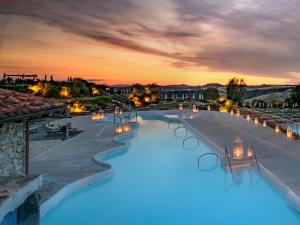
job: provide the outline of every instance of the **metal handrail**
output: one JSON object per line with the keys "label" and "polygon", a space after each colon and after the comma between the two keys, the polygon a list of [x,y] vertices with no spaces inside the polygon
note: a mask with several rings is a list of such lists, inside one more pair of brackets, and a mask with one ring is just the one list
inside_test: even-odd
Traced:
{"label": "metal handrail", "polygon": [[251,147],[253,151],[253,155],[256,162],[257,167],[260,172],[260,167],[257,159],[255,150],[252,144],[251,143]]}
{"label": "metal handrail", "polygon": [[197,140],[197,146],[193,148],[190,149],[195,149],[199,146],[200,142],[199,138],[195,136],[188,136],[190,137],[186,137],[183,141],[183,146],[185,149],[185,142],[190,139],[192,139],[192,138]]}
{"label": "metal handrail", "polygon": [[[209,153],[205,153],[199,156],[197,160],[198,164],[198,169],[202,170],[203,171],[211,171],[218,167],[219,163],[219,157],[218,155],[214,153],[208,152]],[[214,155],[216,157],[217,161],[216,166],[215,166],[210,169],[205,170],[207,169],[201,169],[200,166],[200,159],[205,156],[207,155]]]}
{"label": "metal handrail", "polygon": [[227,147],[225,147],[225,158],[226,156],[225,161],[227,158],[228,162],[228,163],[232,177],[233,181],[234,179],[233,173],[232,169],[230,159],[228,152]]}
{"label": "metal handrail", "polygon": [[174,135],[177,137],[181,137],[176,135],[178,134],[176,134],[176,133],[178,129],[185,129],[185,136],[180,138],[182,138],[186,137],[188,135],[188,131],[186,127],[182,126],[180,126],[174,129]]}
{"label": "metal handrail", "polygon": [[[168,123],[168,128],[172,130],[174,130],[180,127],[183,127],[179,125],[181,125],[181,123],[177,120],[169,120]],[[173,124],[177,124],[177,128],[176,126],[174,129],[169,125],[173,123]]]}

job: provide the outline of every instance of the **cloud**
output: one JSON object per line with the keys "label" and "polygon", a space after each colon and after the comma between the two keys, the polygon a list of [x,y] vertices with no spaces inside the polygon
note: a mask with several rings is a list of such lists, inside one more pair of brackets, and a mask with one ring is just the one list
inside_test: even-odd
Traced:
{"label": "cloud", "polygon": [[144,53],[168,58],[174,67],[196,67],[207,68],[212,71],[219,71],[295,79],[289,71],[300,71],[300,31],[298,27],[300,23],[300,15],[297,10],[300,6],[300,2],[296,0],[266,0],[262,1],[252,0],[238,0],[234,1],[228,0],[171,0],[161,1],[155,0],[151,1],[141,0],[93,0],[81,1],[55,0],[33,0],[29,1],[0,1],[0,13],[6,15],[30,17],[42,22],[59,28],[64,31],[85,37],[95,41]]}

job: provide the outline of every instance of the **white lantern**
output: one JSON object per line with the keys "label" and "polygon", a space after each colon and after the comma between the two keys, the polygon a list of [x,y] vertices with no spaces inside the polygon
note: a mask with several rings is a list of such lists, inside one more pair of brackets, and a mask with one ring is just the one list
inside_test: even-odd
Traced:
{"label": "white lantern", "polygon": [[123,132],[127,133],[131,131],[131,126],[130,122],[125,122],[123,125]]}
{"label": "white lantern", "polygon": [[209,111],[211,111],[211,106],[209,104],[207,107],[208,112]]}
{"label": "white lantern", "polygon": [[232,117],[234,113],[234,112],[232,109],[230,113]]}
{"label": "white lantern", "polygon": [[105,118],[104,111],[103,110],[99,110],[98,115],[99,113],[99,120],[103,120]]}
{"label": "white lantern", "polygon": [[116,134],[121,134],[123,131],[123,127],[121,123],[119,126],[117,126],[115,130]]}
{"label": "white lantern", "polygon": [[198,109],[196,105],[194,104],[192,108],[192,112],[197,113],[198,111]]}
{"label": "white lantern", "polygon": [[263,127],[266,127],[267,125],[267,123],[264,119],[263,123]]}
{"label": "white lantern", "polygon": [[259,122],[258,118],[256,116],[255,121],[256,126]]}
{"label": "white lantern", "polygon": [[277,133],[277,135],[280,131],[279,125],[276,125],[275,128],[275,133]]}
{"label": "white lantern", "polygon": [[234,160],[239,160],[243,159],[243,141],[238,137],[237,137],[234,142],[233,145],[233,156],[232,156]]}
{"label": "white lantern", "polygon": [[251,117],[250,119],[250,115],[247,115],[246,119],[248,120],[246,121],[250,121]]}
{"label": "white lantern", "polygon": [[115,107],[115,111],[114,112],[116,115],[119,114],[120,109],[118,108],[120,107]]}
{"label": "white lantern", "polygon": [[238,109],[236,114],[238,118],[240,115],[240,110],[239,111]]}
{"label": "white lantern", "polygon": [[249,147],[247,151],[247,155],[248,159],[249,159],[253,158],[254,154],[254,152],[252,148],[253,147]]}
{"label": "white lantern", "polygon": [[183,104],[181,102],[179,105],[179,111],[183,111]]}

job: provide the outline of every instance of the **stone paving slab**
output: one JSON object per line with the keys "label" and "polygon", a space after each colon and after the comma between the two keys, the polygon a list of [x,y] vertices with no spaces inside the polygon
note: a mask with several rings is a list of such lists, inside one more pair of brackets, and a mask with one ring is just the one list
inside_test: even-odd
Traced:
{"label": "stone paving slab", "polygon": [[258,161],[267,169],[287,185],[293,191],[300,197],[300,140],[287,139],[284,133],[276,134],[272,128],[262,126],[261,124],[255,125],[254,121],[249,122],[242,117],[232,116],[229,114],[217,112],[201,111],[194,119],[185,119],[185,121],[211,141],[216,144],[222,149],[226,146],[231,149],[236,136],[244,140],[244,147],[247,147],[251,144],[253,144],[257,155]]}
{"label": "stone paving slab", "polygon": [[114,127],[110,125],[106,125],[99,123],[91,122],[89,116],[83,116],[79,117],[75,117],[72,122],[84,130],[82,133],[68,140],[66,140],[53,147],[47,151],[43,152],[30,160],[30,173],[34,174],[39,173],[43,174],[44,183],[41,189],[42,199],[42,203],[44,202],[56,193],[62,188],[71,183],[85,177],[89,176],[107,169],[107,165],[96,163],[93,159],[96,154],[100,152],[120,145],[120,143],[113,141],[114,131]]}

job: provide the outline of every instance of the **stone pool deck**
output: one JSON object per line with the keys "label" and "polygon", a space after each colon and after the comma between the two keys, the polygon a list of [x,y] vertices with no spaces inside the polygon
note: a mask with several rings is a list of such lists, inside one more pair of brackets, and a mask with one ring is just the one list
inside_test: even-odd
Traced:
{"label": "stone pool deck", "polygon": [[254,146],[259,163],[265,168],[278,178],[294,192],[298,196],[300,196],[300,140],[287,139],[285,133],[276,134],[272,128],[268,127],[264,127],[260,124],[256,126],[253,120],[249,122],[242,117],[232,116],[229,114],[217,112],[201,111],[194,119],[185,119],[185,122],[192,126],[198,134],[208,141],[212,147],[216,147],[223,150],[225,147],[232,148],[233,141],[237,137],[244,139],[244,145],[246,148],[252,144]]}
{"label": "stone pool deck", "polygon": [[64,124],[67,122],[72,122],[72,126],[77,127],[83,131],[83,132],[72,138],[58,143],[53,147],[37,155],[30,160],[30,173],[35,174],[43,174],[43,185],[41,189],[42,203],[46,201],[64,187],[71,183],[81,179],[95,174],[108,169],[106,164],[97,163],[93,160],[95,155],[98,153],[120,145],[120,143],[118,143],[113,140],[114,135],[114,126],[111,124],[106,124],[90,121],[90,116],[80,116],[82,117],[77,117],[55,121],[55,123]]}

